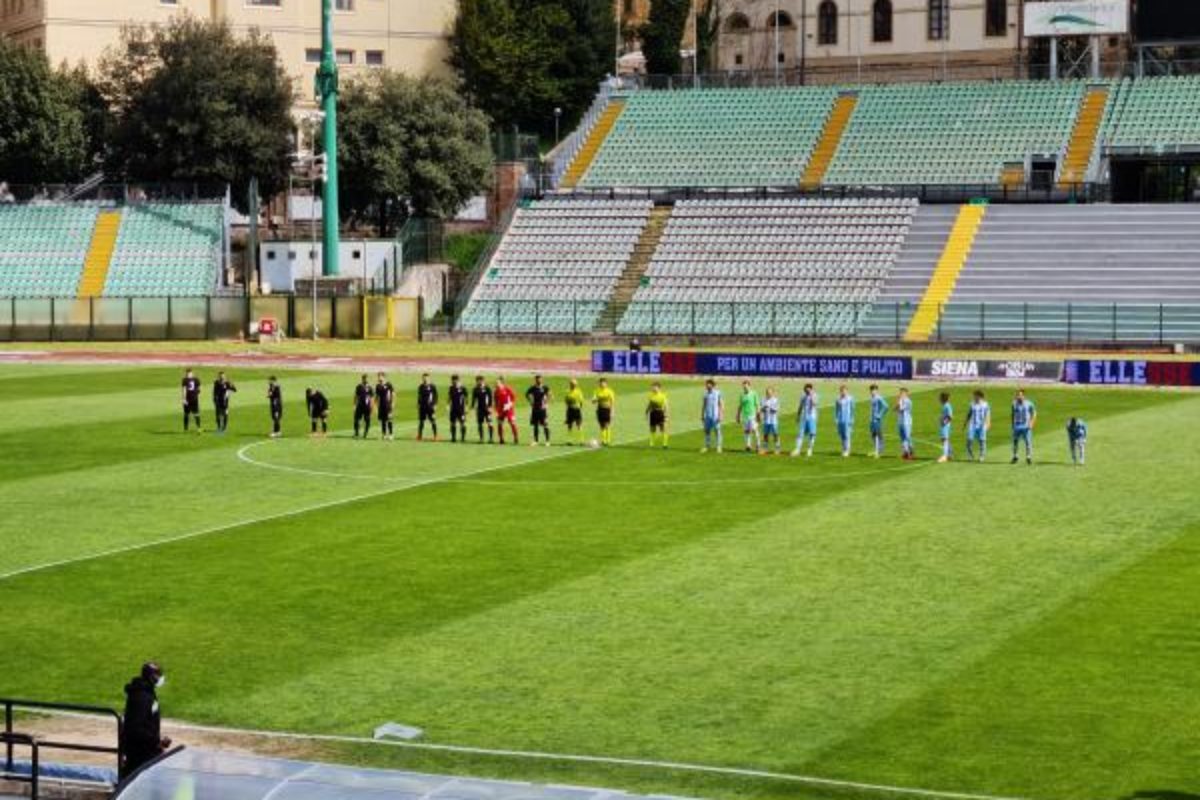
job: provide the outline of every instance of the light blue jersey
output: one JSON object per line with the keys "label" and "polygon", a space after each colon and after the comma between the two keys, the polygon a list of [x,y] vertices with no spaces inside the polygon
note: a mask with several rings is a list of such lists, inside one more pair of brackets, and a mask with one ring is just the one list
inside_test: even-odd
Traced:
{"label": "light blue jersey", "polygon": [[848,395],[844,396],[839,396],[835,403],[835,421],[840,425],[853,425],[854,421],[855,407],[855,402],[853,396]]}
{"label": "light blue jersey", "polygon": [[986,440],[987,432],[990,421],[990,405],[985,399],[971,403],[968,414],[968,440],[982,442]]}
{"label": "light blue jersey", "polygon": [[911,458],[913,454],[912,432],[913,428],[913,404],[911,398],[907,396],[901,396],[897,402],[897,433],[901,443],[902,455],[907,458]]}
{"label": "light blue jersey", "polygon": [[951,436],[953,419],[953,409],[950,402],[944,402],[941,409],[940,430],[941,439],[947,439]]}
{"label": "light blue jersey", "polygon": [[763,431],[765,435],[778,435],[778,431],[780,402],[777,396],[764,398],[762,405],[762,409]]}
{"label": "light blue jersey", "polygon": [[706,423],[719,421],[722,404],[722,396],[720,390],[715,388],[711,391],[706,391],[703,398],[703,418]]}
{"label": "light blue jersey", "polygon": [[888,402],[881,396],[877,395],[871,398],[870,405],[870,417],[871,431],[873,435],[880,435],[882,432],[882,427],[884,418],[888,412]]}
{"label": "light blue jersey", "polygon": [[816,391],[802,396],[800,403],[800,408],[799,413],[801,425],[801,436],[816,436],[817,429],[819,401]]}
{"label": "light blue jersey", "polygon": [[1036,413],[1036,408],[1032,401],[1026,399],[1022,401],[1014,401],[1012,408],[1012,426],[1014,431],[1019,431],[1029,429],[1032,425],[1033,419]]}

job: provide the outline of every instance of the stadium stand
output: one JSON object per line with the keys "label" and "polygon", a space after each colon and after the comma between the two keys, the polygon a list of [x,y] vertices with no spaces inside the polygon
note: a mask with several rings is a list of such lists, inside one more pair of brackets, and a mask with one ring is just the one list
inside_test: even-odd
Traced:
{"label": "stadium stand", "polygon": [[1061,156],[1066,150],[1087,84],[1081,82],[1015,82],[873,86],[861,90],[856,108],[823,182],[828,185],[858,186],[888,184],[998,184],[1005,163],[1026,161],[1031,155]]}
{"label": "stadium stand", "polygon": [[648,200],[623,200],[601,201],[566,199],[536,201],[519,210],[460,320],[461,329],[471,331],[540,332],[591,332],[629,261],[648,220],[653,204]]}
{"label": "stadium stand", "polygon": [[24,298],[74,296],[78,287],[99,209],[93,205],[0,205],[0,297]]}
{"label": "stadium stand", "polygon": [[847,335],[853,333],[882,286],[902,246],[917,207],[915,199],[783,199],[740,199],[680,201],[676,207],[639,289],[617,328],[618,333],[688,333],[757,335]]}
{"label": "stadium stand", "polygon": [[685,91],[640,91],[629,96],[619,117],[578,185],[583,188],[608,187],[673,187],[796,186],[828,118],[837,90],[829,87],[789,88],[763,89],[709,89]]}
{"label": "stadium stand", "polygon": [[1126,79],[1121,82],[1104,134],[1107,143],[1110,147],[1158,152],[1175,149],[1195,149],[1200,146],[1200,76],[1178,76],[1135,80]]}
{"label": "stadium stand", "polygon": [[[988,211],[939,325],[942,338],[1030,338],[1048,340],[1100,338],[1143,339],[1158,336],[1160,314],[1166,315],[1165,337],[1169,340],[1195,340],[1200,331],[1200,271],[1197,267],[1197,254],[1200,250],[1200,208],[1179,205],[993,206]],[[1027,303],[1035,306],[1033,320],[1028,319]]]}
{"label": "stadium stand", "polygon": [[219,204],[148,204],[126,207],[104,290],[106,297],[204,296],[211,294],[216,284],[221,260],[224,208]]}

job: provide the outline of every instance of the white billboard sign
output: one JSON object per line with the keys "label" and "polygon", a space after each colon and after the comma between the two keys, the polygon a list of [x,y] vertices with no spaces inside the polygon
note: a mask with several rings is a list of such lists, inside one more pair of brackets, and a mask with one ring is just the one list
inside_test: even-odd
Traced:
{"label": "white billboard sign", "polygon": [[1076,0],[1069,2],[1054,1],[1030,3],[1025,6],[1024,35],[1030,37],[1126,34],[1129,29],[1129,0]]}

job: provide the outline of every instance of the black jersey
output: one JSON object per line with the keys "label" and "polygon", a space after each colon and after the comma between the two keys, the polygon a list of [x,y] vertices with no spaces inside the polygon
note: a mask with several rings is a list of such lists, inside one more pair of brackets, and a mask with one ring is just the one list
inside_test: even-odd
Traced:
{"label": "black jersey", "polygon": [[329,405],[328,400],[322,392],[318,391],[314,391],[307,397],[309,414],[313,418],[320,418],[328,411]]}
{"label": "black jersey", "polygon": [[550,390],[548,386],[535,384],[527,389],[525,396],[530,405],[532,410],[536,411],[545,410],[550,397]]}
{"label": "black jersey", "polygon": [[493,395],[490,387],[486,385],[481,386],[477,386],[472,390],[471,399],[471,405],[478,415],[485,416],[490,413],[493,403]]}
{"label": "black jersey", "polygon": [[277,384],[269,386],[268,397],[270,408],[272,412],[282,412],[283,407],[282,392],[281,387]]}
{"label": "black jersey", "polygon": [[467,408],[468,398],[468,393],[466,387],[459,385],[451,385],[448,391],[448,394],[451,414],[457,417],[465,416]]}
{"label": "black jersey", "polygon": [[438,399],[438,392],[436,386],[431,383],[425,384],[424,383],[419,385],[417,392],[418,408],[423,411],[430,412],[436,410]]}
{"label": "black jersey", "polygon": [[227,380],[217,379],[213,385],[213,397],[215,405],[219,408],[224,408],[228,406],[229,402],[229,394],[237,391],[236,386]]}
{"label": "black jersey", "polygon": [[374,396],[374,391],[369,384],[360,383],[355,388],[355,404],[358,409],[368,409],[371,407],[372,399]]}
{"label": "black jersey", "polygon": [[198,378],[194,377],[185,377],[181,382],[185,397],[189,402],[193,402],[199,399],[202,382]]}
{"label": "black jersey", "polygon": [[376,400],[381,411],[390,412],[392,409],[394,401],[394,386],[389,382],[378,382],[374,389]]}

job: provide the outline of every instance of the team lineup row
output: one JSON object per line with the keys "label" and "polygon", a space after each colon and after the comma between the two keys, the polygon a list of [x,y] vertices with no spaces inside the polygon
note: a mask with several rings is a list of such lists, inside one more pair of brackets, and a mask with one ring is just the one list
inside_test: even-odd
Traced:
{"label": "team lineup row", "polygon": [[[454,374],[446,390],[451,442],[467,441],[467,418],[473,414],[478,442],[506,444],[506,428],[514,445],[520,442],[516,414],[516,392],[500,375],[491,386],[480,374],[470,390]],[[746,378],[735,401],[735,420],[742,430],[746,452],[782,455],[781,425],[782,401],[775,387],[769,386],[761,397]],[[363,374],[353,393],[354,438],[367,438],[374,416],[384,440],[394,439],[395,387],[381,371],[372,386],[369,375]],[[877,384],[869,386],[870,457],[880,458],[884,450],[884,420],[894,410],[902,459],[914,460],[913,401],[908,389],[901,387],[893,403],[883,397]],[[724,450],[723,428],[727,421],[724,395],[713,379],[707,379],[698,415],[704,431],[704,452]],[[968,460],[985,460],[993,411],[982,389],[974,392],[964,422]],[[1012,463],[1018,463],[1022,444],[1027,464],[1033,464],[1033,433],[1037,423],[1037,407],[1019,388],[1011,404]],[[815,386],[805,383],[795,416],[798,429],[791,457],[814,455],[821,404]],[[523,394],[530,407],[531,446],[551,443],[549,412],[554,396],[540,374]],[[671,413],[669,399],[660,382],[652,383],[644,408],[652,447],[668,447]],[[833,419],[843,458],[851,456],[857,401],[844,383],[832,405]],[[427,423],[434,441],[438,441],[439,390],[424,373],[417,388],[418,440],[424,439]],[[594,446],[610,446],[617,395],[601,377],[590,399],[600,434]],[[563,399],[568,444],[584,444],[583,411],[589,400],[573,378]],[[190,368],[181,382],[184,431],[194,422],[197,432],[201,431],[200,402],[202,383]],[[327,435],[331,403],[321,390],[306,388],[306,404],[312,435]],[[941,392],[938,423],[941,449],[939,463],[953,459],[953,429],[955,414],[949,392]],[[212,392],[218,433],[227,430],[231,396],[238,388],[219,371]],[[1087,425],[1081,418],[1071,416],[1066,427],[1072,462],[1083,466],[1086,457]],[[282,390],[275,376],[269,377],[267,391],[273,438],[280,437],[283,412]]]}

